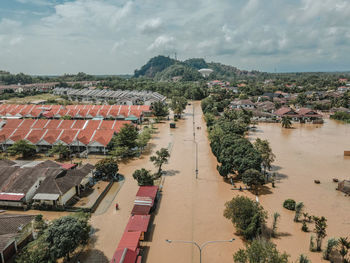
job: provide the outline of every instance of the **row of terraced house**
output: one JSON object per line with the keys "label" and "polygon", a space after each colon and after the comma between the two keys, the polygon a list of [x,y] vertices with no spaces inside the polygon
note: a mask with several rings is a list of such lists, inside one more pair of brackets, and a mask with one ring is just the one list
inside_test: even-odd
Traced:
{"label": "row of terraced house", "polygon": [[112,102],[117,104],[126,105],[150,105],[155,102],[161,101],[165,103],[166,97],[156,92],[146,91],[115,90],[101,89],[90,89],[58,88],[53,89],[53,94],[63,96],[67,96],[69,100],[86,102],[90,102],[92,101],[102,103]]}
{"label": "row of terraced house", "polygon": [[0,118],[8,118],[12,119],[19,118],[39,118],[58,119],[67,116],[73,119],[105,119],[128,120],[135,122],[142,122],[144,116],[151,116],[151,107],[146,105],[66,105],[68,106],[60,105],[30,105],[2,104],[0,107]]}

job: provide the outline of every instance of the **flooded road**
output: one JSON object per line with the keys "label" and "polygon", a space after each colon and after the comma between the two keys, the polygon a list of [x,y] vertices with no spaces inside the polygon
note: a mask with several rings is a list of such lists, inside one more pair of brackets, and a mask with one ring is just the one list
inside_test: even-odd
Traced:
{"label": "flooded road", "polygon": [[147,242],[150,247],[146,262],[171,262],[176,263],[199,262],[199,251],[194,245],[179,243],[166,243],[165,239],[194,241],[200,244],[212,240],[228,240],[234,237],[237,239],[232,243],[218,243],[210,244],[202,251],[202,262],[206,263],[213,262],[219,262],[224,263],[233,262],[232,253],[242,246],[242,241],[234,235],[234,229],[231,222],[223,217],[224,203],[238,193],[231,190],[231,185],[224,182],[216,169],[217,162],[211,151],[207,137],[206,128],[199,102],[195,102],[195,127],[200,125],[201,129],[195,129],[196,137],[198,144],[198,165],[199,169],[198,180],[195,176],[195,144],[193,140],[193,127],[192,106],[188,106],[183,120],[177,122],[177,129],[167,130],[173,136],[173,145],[169,164],[164,167],[171,174],[166,176],[160,205],[154,221],[154,230],[151,242]]}
{"label": "flooded road", "polygon": [[[268,140],[276,156],[275,167],[276,172],[280,174],[279,180],[276,184],[276,188],[270,188],[272,193],[260,196],[260,201],[271,217],[274,212],[280,213],[279,230],[284,236],[274,241],[280,249],[292,255],[292,260],[302,253],[307,254],[313,262],[321,262],[321,253],[312,253],[308,251],[311,233],[305,233],[301,231],[301,223],[293,223],[294,213],[283,208],[282,204],[285,199],[292,198],[299,202],[303,202],[305,206],[305,211],[311,215],[324,216],[328,219],[327,236],[322,245],[326,245],[326,240],[331,237],[350,236],[350,198],[335,190],[337,184],[332,182],[332,178],[349,179],[350,157],[343,157],[343,152],[350,149],[350,125],[326,119],[324,125],[302,124],[293,124],[294,129],[282,129],[280,124],[258,124],[257,131],[250,134],[251,138],[259,137]],[[321,180],[321,184],[314,184],[315,179]],[[311,231],[314,226],[310,225]]]}

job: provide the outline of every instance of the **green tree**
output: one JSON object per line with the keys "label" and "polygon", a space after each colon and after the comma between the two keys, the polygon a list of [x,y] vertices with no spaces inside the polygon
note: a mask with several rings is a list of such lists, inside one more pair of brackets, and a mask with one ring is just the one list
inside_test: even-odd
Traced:
{"label": "green tree", "polygon": [[252,200],[247,197],[241,196],[237,196],[230,201],[225,204],[224,217],[231,220],[235,226],[239,234],[243,235],[246,239],[250,240],[258,236],[262,233],[262,229],[267,217],[267,213],[263,209],[260,204]]}
{"label": "green tree", "polygon": [[302,254],[301,254],[299,258],[298,259],[297,263],[310,263],[311,262],[308,258],[308,257]]}
{"label": "green tree", "polygon": [[125,158],[129,156],[129,151],[128,147],[122,146],[117,146],[113,148],[114,149],[110,151],[109,154],[113,157],[120,160],[121,159]]}
{"label": "green tree", "polygon": [[288,129],[292,127],[292,123],[290,118],[288,117],[282,117],[282,121],[281,124],[282,122],[282,127]]}
{"label": "green tree", "polygon": [[16,255],[15,262],[18,263],[53,263],[57,260],[50,255],[49,244],[46,240],[47,236],[44,234],[40,236],[35,240],[31,242],[27,245]]}
{"label": "green tree", "polygon": [[43,234],[45,229],[47,228],[47,224],[46,223],[43,219],[43,215],[39,214],[40,215],[36,215],[34,219],[34,223],[33,226],[34,230],[38,235],[39,236]]}
{"label": "green tree", "polygon": [[323,257],[325,260],[329,260],[330,258],[331,253],[332,253],[334,248],[338,245],[338,240],[333,238],[329,238],[331,239],[328,239],[326,249],[324,250]]}
{"label": "green tree", "polygon": [[139,148],[141,153],[142,153],[143,149],[147,146],[147,144],[151,138],[151,130],[148,128],[144,128],[144,129],[138,136],[137,140],[137,144]]}
{"label": "green tree", "polygon": [[303,202],[300,202],[296,204],[295,209],[295,213],[294,222],[299,222],[300,215],[302,214],[302,209],[303,211],[304,206]]}
{"label": "green tree", "polygon": [[258,188],[265,183],[265,179],[263,175],[258,171],[254,169],[247,169],[242,175],[242,179],[243,183],[254,189],[255,189],[256,193],[258,193]]}
{"label": "green tree", "polygon": [[154,178],[150,171],[143,168],[135,171],[134,170],[133,177],[136,181],[137,180],[139,186],[152,185],[154,184]]}
{"label": "green tree", "polygon": [[104,158],[96,163],[95,167],[97,176],[106,177],[110,179],[114,179],[117,178],[119,169],[117,161],[113,158]]}
{"label": "green tree", "polygon": [[112,150],[116,148],[117,147],[126,147],[129,151],[128,155],[131,155],[131,150],[137,146],[138,132],[136,127],[132,124],[125,124],[120,130],[118,134],[112,138],[112,140],[109,146]]}
{"label": "green tree", "polygon": [[158,168],[157,176],[160,177],[162,172],[162,165],[168,163],[168,158],[169,160],[170,155],[169,151],[165,148],[162,148],[158,151],[156,151],[156,155],[150,157],[150,161],[153,162],[156,167],[157,168]]}
{"label": "green tree", "polygon": [[26,158],[34,156],[36,153],[36,147],[33,145],[24,140],[20,140],[16,142],[11,146],[10,146],[7,150],[10,155],[22,155],[22,158]]}
{"label": "green tree", "polygon": [[338,244],[339,248],[339,252],[342,258],[342,262],[344,263],[348,263],[349,261],[346,257],[349,251],[350,247],[350,241],[345,237],[341,237],[340,239],[339,237]]}
{"label": "green tree", "polygon": [[70,150],[68,146],[64,145],[61,143],[55,145],[49,150],[49,154],[52,155],[57,154],[59,155],[59,159],[64,159],[69,158],[70,154]]}
{"label": "green tree", "polygon": [[170,106],[172,110],[173,110],[176,117],[181,118],[181,115],[184,110],[185,109],[187,105],[187,101],[185,97],[180,97],[181,96],[177,97],[173,97]]}
{"label": "green tree", "polygon": [[326,225],[327,220],[326,218],[322,216],[322,217],[313,216],[313,221],[314,219],[315,225],[314,231],[316,234],[316,249],[317,251],[321,251],[322,241],[327,235],[326,233],[327,223]]}
{"label": "green tree", "polygon": [[276,211],[273,215],[272,231],[271,232],[272,237],[274,237],[274,239],[277,235],[277,225],[278,219],[280,216],[281,215],[277,212]]}
{"label": "green tree", "polygon": [[66,216],[61,218],[54,220],[47,230],[46,242],[49,244],[50,253],[57,259],[64,257],[69,261],[70,259],[70,255],[78,246],[86,244],[89,238],[90,226],[88,222],[88,217]]}
{"label": "green tree", "polygon": [[271,169],[271,165],[274,161],[275,160],[275,156],[273,153],[268,141],[266,140],[262,140],[259,138],[257,138],[254,144],[255,149],[261,154],[262,161],[262,165],[264,169],[264,173],[265,175],[266,169],[270,170]]}
{"label": "green tree", "polygon": [[167,105],[164,103],[160,101],[156,102],[155,101],[152,105],[152,112],[154,116],[159,117],[165,117],[169,115],[169,111]]}
{"label": "green tree", "polygon": [[63,116],[59,119],[66,120],[71,120],[72,118],[72,117],[68,115],[65,115]]}
{"label": "green tree", "polygon": [[235,263],[288,263],[288,257],[290,256],[285,253],[281,253],[277,250],[276,245],[271,242],[264,239],[255,239],[249,244],[247,244],[245,249],[241,249],[235,253],[233,257]]}

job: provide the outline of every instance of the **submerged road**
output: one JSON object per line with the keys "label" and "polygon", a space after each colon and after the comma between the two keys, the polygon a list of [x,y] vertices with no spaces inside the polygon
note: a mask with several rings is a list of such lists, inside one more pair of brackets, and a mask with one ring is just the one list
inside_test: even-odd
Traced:
{"label": "submerged road", "polygon": [[[232,253],[242,246],[242,242],[233,233],[234,229],[231,222],[223,217],[224,203],[232,198],[233,192],[230,185],[224,182],[216,169],[216,160],[211,151],[206,131],[206,126],[200,106],[200,102],[194,102],[194,115],[195,129],[193,129],[193,106],[188,106],[184,115],[184,119],[177,122],[177,128],[169,131],[173,137],[173,145],[169,164],[164,167],[169,175],[165,177],[162,196],[157,214],[154,221],[154,230],[149,246],[149,252],[147,256],[147,262],[199,262],[199,253],[197,248],[191,244],[175,243],[168,244],[165,239],[194,241],[200,244],[210,240],[227,240],[234,237],[237,239],[232,243],[219,243],[209,244],[202,252],[202,262],[233,262]],[[196,179],[196,144],[193,140],[193,131],[198,145],[198,179]]]}
{"label": "submerged road", "polygon": [[[216,169],[216,160],[211,152],[207,136],[205,124],[199,102],[194,102],[195,117],[192,116],[193,106],[188,106],[182,119],[176,123],[177,129],[169,129],[169,122],[157,125],[158,129],[151,142],[151,152],[136,160],[120,165],[120,171],[125,177],[125,182],[112,203],[118,202],[121,210],[115,211],[114,204],[103,214],[92,216],[91,222],[96,231],[90,249],[81,256],[81,262],[108,262],[111,258],[123,233],[125,227],[128,221],[138,187],[136,181],[131,177],[134,170],[142,168],[155,170],[148,157],[162,147],[169,148],[171,155],[168,164],[163,167],[167,172],[163,179],[163,190],[151,231],[149,240],[143,243],[146,248],[145,262],[157,263],[170,262],[176,263],[199,262],[199,254],[197,248],[189,244],[174,243],[168,244],[164,239],[196,241],[200,244],[210,240],[227,240],[235,237],[236,241],[232,243],[221,243],[209,244],[202,252],[202,262],[232,262],[232,253],[243,246],[242,241],[233,234],[234,230],[231,222],[223,217],[224,204],[235,194],[231,189],[231,185],[224,182]],[[198,180],[195,175],[196,165],[195,157],[196,151],[196,145],[193,141],[193,134],[194,130],[198,148]],[[202,129],[193,128],[193,120],[196,126]]]}

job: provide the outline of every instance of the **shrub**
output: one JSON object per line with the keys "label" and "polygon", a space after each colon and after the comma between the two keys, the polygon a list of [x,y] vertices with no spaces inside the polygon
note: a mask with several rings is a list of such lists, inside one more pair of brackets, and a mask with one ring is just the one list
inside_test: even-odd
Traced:
{"label": "shrub", "polygon": [[295,211],[293,210],[295,210],[296,202],[292,199],[286,199],[283,204],[283,207],[289,210]]}

